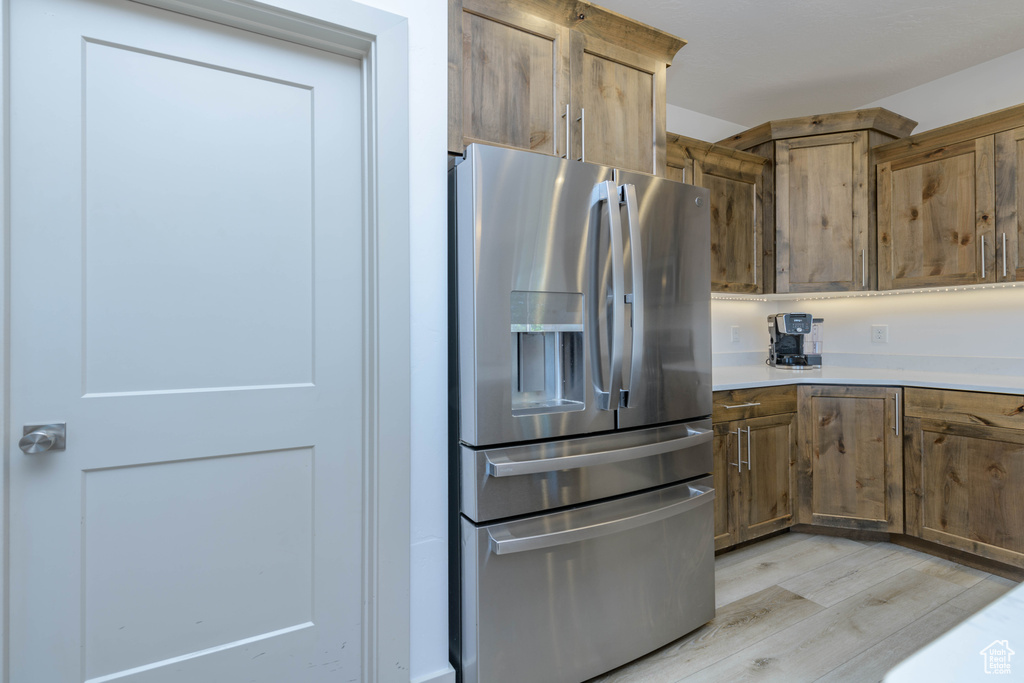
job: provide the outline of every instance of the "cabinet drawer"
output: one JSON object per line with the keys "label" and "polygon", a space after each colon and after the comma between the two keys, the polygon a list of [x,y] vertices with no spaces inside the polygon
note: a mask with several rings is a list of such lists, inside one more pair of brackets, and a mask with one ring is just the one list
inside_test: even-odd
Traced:
{"label": "cabinet drawer", "polygon": [[968,424],[1020,429],[1024,430],[1024,396],[1016,395],[912,388],[908,386],[904,391],[905,404],[904,415],[908,418],[921,418],[946,421],[951,423]]}
{"label": "cabinet drawer", "polygon": [[797,412],[797,386],[782,386],[759,387],[720,391],[713,393],[713,422],[717,423],[749,418]]}

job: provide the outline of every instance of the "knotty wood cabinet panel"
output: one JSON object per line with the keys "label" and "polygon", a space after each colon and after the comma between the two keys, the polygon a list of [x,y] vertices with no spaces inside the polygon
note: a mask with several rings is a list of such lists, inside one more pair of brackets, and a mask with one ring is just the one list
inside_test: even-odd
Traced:
{"label": "knotty wood cabinet panel", "polygon": [[711,238],[711,261],[712,291],[760,293],[764,291],[764,273],[763,187],[766,158],[669,133],[667,145],[668,176],[708,189]]}
{"label": "knotty wood cabinet panel", "polygon": [[449,0],[449,153],[461,154],[470,142],[494,144],[658,174],[665,175],[665,78],[667,66],[685,41],[582,0]]}
{"label": "knotty wood cabinet panel", "polygon": [[995,134],[996,180],[996,278],[1000,281],[1011,281],[1024,279],[1024,126]]}
{"label": "knotty wood cabinet panel", "polygon": [[[762,536],[791,526],[793,522],[793,504],[796,487],[795,459],[797,432],[797,416],[795,412],[772,414],[772,406],[785,406],[790,395],[795,398],[794,387],[770,387],[757,390],[736,390],[740,392],[758,391],[758,398],[766,398],[773,393],[779,394],[777,401],[767,400],[761,416],[716,422],[714,426],[714,474],[717,493],[715,504],[715,546],[719,549]],[[735,398],[735,392],[716,392],[716,407],[721,403],[727,404]],[[758,410],[761,406],[749,406],[747,410]]]}
{"label": "knotty wood cabinet panel", "polygon": [[478,142],[507,146],[561,156],[565,154],[565,107],[569,105],[568,29],[520,11],[507,4],[485,0],[466,0],[459,4],[459,31],[449,39],[462,47],[458,62],[462,73],[450,73],[450,77],[460,77],[461,92],[457,102],[450,102],[449,150],[461,153],[467,143]]}
{"label": "knotty wood cabinet panel", "polygon": [[892,159],[878,165],[878,221],[879,289],[888,289],[943,285],[972,284],[996,281],[995,200],[994,136],[986,136],[914,155]]}
{"label": "knotty wood cabinet panel", "polygon": [[779,292],[858,290],[868,288],[868,194],[867,179],[868,143],[866,130],[777,141],[776,146],[776,287]]}
{"label": "knotty wood cabinet panel", "polygon": [[1024,488],[1024,430],[955,423],[925,418],[908,418],[906,441],[907,533],[933,542],[1024,568],[1024,505],[1020,493]]}
{"label": "knotty wood cabinet panel", "polygon": [[572,39],[571,68],[573,121],[579,121],[581,133],[572,143],[574,158],[589,162],[661,175],[665,174],[665,130],[666,64],[589,36],[574,32]]}
{"label": "knotty wood cabinet panel", "polygon": [[798,460],[798,520],[803,523],[854,529],[903,532],[903,466],[897,407],[901,393],[899,388],[868,387],[803,386],[798,391],[800,423],[800,446]]}

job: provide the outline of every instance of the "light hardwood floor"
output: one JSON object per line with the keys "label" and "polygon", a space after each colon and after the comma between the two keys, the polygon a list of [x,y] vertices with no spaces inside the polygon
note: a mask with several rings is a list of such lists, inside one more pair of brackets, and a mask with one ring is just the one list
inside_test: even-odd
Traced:
{"label": "light hardwood floor", "polygon": [[597,678],[589,683],[672,683],[698,681],[880,681],[888,670],[923,646],[1017,585],[1013,581],[896,545],[809,534],[789,533],[716,557],[716,594],[717,614],[714,620],[684,637],[644,657]]}

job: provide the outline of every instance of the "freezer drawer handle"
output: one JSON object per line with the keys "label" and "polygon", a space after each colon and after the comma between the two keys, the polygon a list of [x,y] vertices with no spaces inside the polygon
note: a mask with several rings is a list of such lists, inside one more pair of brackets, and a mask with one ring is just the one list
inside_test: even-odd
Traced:
{"label": "freezer drawer handle", "polygon": [[626,461],[692,447],[711,442],[713,438],[713,432],[707,429],[692,427],[688,427],[689,435],[675,439],[634,447],[541,459],[518,461],[504,455],[485,453],[487,475],[493,477],[505,477],[544,473]]}
{"label": "freezer drawer handle", "polygon": [[715,492],[713,488],[695,484],[687,485],[690,496],[678,502],[648,510],[622,518],[585,526],[532,536],[520,537],[513,536],[505,525],[488,530],[490,549],[495,555],[503,555],[549,548],[592,539],[662,521],[714,501]]}

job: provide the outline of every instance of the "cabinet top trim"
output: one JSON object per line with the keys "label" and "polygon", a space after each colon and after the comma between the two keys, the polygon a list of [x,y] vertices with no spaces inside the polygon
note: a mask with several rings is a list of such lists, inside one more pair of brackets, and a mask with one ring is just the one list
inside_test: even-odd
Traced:
{"label": "cabinet top trim", "polygon": [[750,153],[669,132],[667,136],[667,163],[671,166],[682,166],[689,160],[704,161],[709,155],[734,161],[738,171],[745,173],[760,174],[763,165],[769,162],[767,158]]}
{"label": "cabinet top trim", "polygon": [[954,143],[994,134],[1024,125],[1024,104],[1021,104],[927,131],[873,148],[876,163],[882,163]]}
{"label": "cabinet top trim", "polygon": [[746,149],[773,140],[861,130],[873,130],[897,137],[907,136],[916,127],[917,122],[880,107],[839,112],[770,121],[719,141],[717,145],[739,149]]}
{"label": "cabinet top trim", "polygon": [[462,0],[462,8],[486,15],[503,7],[513,6],[516,12],[524,12],[572,29],[584,34],[618,45],[629,46],[630,50],[659,60],[670,66],[677,52],[686,45],[687,41],[665,32],[584,0]]}

